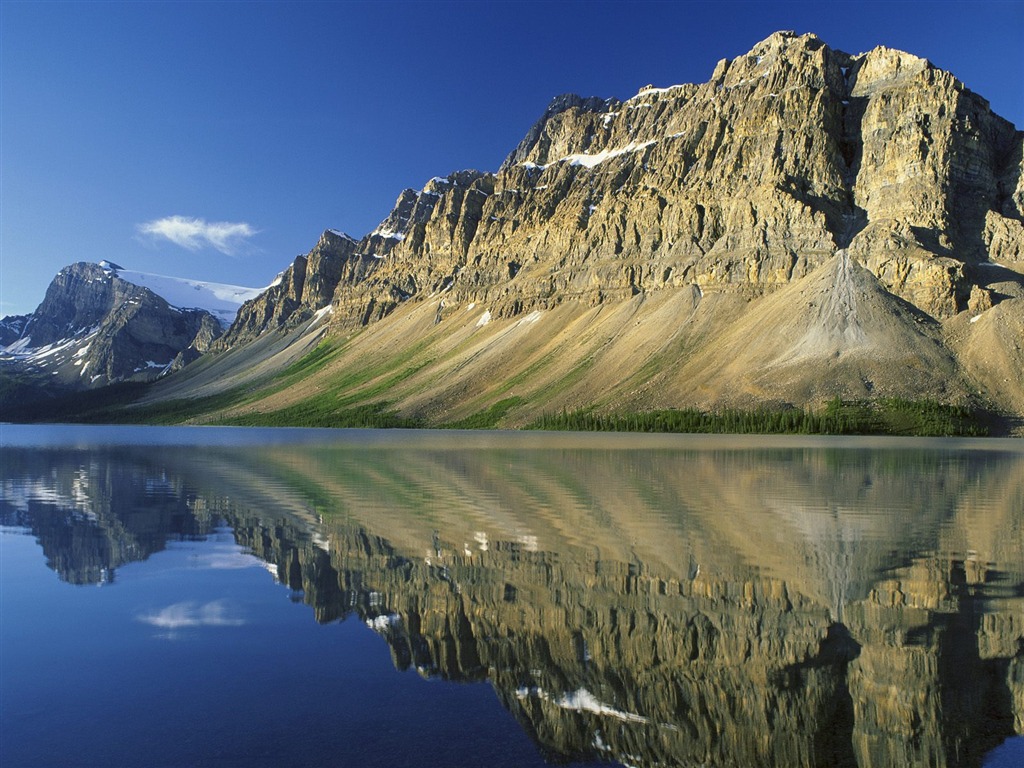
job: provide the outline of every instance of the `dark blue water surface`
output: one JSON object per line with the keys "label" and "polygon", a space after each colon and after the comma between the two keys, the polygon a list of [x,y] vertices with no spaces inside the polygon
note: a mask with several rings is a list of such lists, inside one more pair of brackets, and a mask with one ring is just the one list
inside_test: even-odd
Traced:
{"label": "dark blue water surface", "polygon": [[174,543],[145,561],[121,568],[116,582],[97,589],[56,582],[31,538],[6,530],[2,540],[3,624],[3,765],[12,766],[465,765],[544,765],[534,746],[486,685],[455,685],[395,671],[385,642],[358,619],[318,626],[305,606],[294,601],[253,556],[244,554],[226,530],[213,531],[207,540]]}
{"label": "dark blue water surface", "polygon": [[0,765],[9,766],[525,766],[549,764],[819,766],[1024,765],[1024,446],[1018,441],[905,441],[280,430],[20,427],[2,425],[0,437]]}

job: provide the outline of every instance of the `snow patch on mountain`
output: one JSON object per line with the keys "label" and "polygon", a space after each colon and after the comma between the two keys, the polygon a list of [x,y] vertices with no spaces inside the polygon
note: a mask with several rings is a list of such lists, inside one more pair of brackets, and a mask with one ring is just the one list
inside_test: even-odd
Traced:
{"label": "snow patch on mountain", "polygon": [[593,168],[609,159],[631,153],[639,152],[656,143],[656,139],[639,143],[633,142],[623,147],[608,149],[595,153],[575,153],[560,158],[550,163],[540,165],[527,160],[520,164],[523,168],[544,170],[550,166],[558,163],[567,162],[572,166],[581,166],[589,169]]}
{"label": "snow patch on mountain", "polygon": [[104,261],[99,265],[112,272],[125,281],[148,289],[168,302],[171,306],[181,309],[200,309],[209,312],[226,328],[233,322],[241,305],[263,292],[267,288],[255,288],[165,276],[124,269],[110,262]]}

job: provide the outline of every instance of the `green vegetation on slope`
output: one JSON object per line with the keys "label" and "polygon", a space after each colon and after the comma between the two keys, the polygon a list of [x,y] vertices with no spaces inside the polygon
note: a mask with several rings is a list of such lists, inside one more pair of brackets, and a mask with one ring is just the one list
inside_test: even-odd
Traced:
{"label": "green vegetation on slope", "polygon": [[[431,363],[433,359],[414,360],[426,346],[421,342],[391,357],[380,360],[369,366],[345,369],[326,379],[314,395],[275,410],[265,411],[255,410],[212,419],[212,423],[236,426],[271,426],[345,428],[414,428],[427,426],[422,420],[403,416],[388,408],[387,396],[392,388]],[[227,405],[254,403],[308,379],[337,358],[344,346],[328,339],[279,373],[268,387]]]}
{"label": "green vegetation on slope", "polygon": [[[518,396],[506,397],[469,416],[453,422],[434,424],[398,413],[386,398],[391,389],[429,364],[429,360],[413,362],[417,348],[368,368],[346,371],[331,380],[316,395],[274,411],[253,411],[220,418],[215,415],[247,403],[255,405],[265,396],[294,384],[329,364],[342,347],[325,341],[279,374],[267,388],[251,390],[237,388],[214,395],[133,405],[149,391],[150,383],[122,383],[95,390],[52,396],[32,396],[31,382],[9,377],[0,378],[0,406],[3,420],[29,422],[178,424],[199,418],[222,425],[349,428],[421,428],[429,426],[463,429],[493,429],[527,400]],[[831,401],[819,412],[795,408],[706,411],[687,409],[624,413],[599,413],[592,409],[546,414],[526,428],[549,430],[697,433],[828,434],[878,434],[928,436],[981,436],[989,434],[985,411],[930,401],[892,398],[875,401]]]}
{"label": "green vegetation on slope", "polygon": [[457,421],[444,424],[443,427],[454,429],[490,429],[495,427],[508,413],[512,409],[524,402],[523,398],[514,396],[498,401],[488,408]]}
{"label": "green vegetation on slope", "polygon": [[314,427],[323,428],[416,428],[427,426],[419,420],[404,417],[392,410],[387,410],[387,403],[380,402],[343,408],[316,399],[306,401],[274,411],[266,412],[255,411],[217,420],[217,424],[235,426]]}
{"label": "green vegetation on slope", "polygon": [[137,406],[127,409],[114,409],[91,415],[90,421],[102,421],[109,423],[136,423],[162,425],[180,424],[236,405],[247,397],[247,392],[240,388],[225,391],[217,394],[194,398],[184,398],[155,402]]}
{"label": "green vegetation on slope", "polygon": [[927,400],[914,401],[897,398],[891,398],[872,402],[832,400],[822,411],[816,413],[796,408],[743,410],[733,409],[711,412],[690,409],[653,411],[623,414],[600,414],[589,411],[575,411],[541,416],[530,428],[546,430],[695,433],[825,434],[837,435],[878,434],[925,436],[984,436],[990,432],[980,421],[978,413],[967,408],[942,404]]}
{"label": "green vegetation on slope", "polygon": [[278,374],[277,378],[284,379],[297,379],[303,376],[309,375],[321,369],[328,363],[339,355],[344,346],[328,339],[321,342],[312,350],[301,358],[290,365]]}

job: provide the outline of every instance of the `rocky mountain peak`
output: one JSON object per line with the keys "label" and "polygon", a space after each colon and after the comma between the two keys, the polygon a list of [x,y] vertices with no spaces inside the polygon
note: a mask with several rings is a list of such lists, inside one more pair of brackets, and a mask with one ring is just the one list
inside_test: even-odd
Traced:
{"label": "rocky mountain peak", "polygon": [[935,69],[928,60],[906,52],[879,46],[866,53],[851,57],[854,67],[851,78],[853,85],[851,95],[866,96],[881,88],[890,87],[919,76],[926,71]]}
{"label": "rocky mountain peak", "polygon": [[122,268],[105,260],[98,264],[82,262],[63,268],[50,284],[43,301],[21,326],[18,338],[5,344],[2,357],[5,370],[29,376],[44,376],[46,382],[76,388],[100,386],[118,381],[151,379],[187,363],[209,348],[209,343],[223,332],[218,320],[206,310],[176,308],[148,288],[123,279],[117,274]]}
{"label": "rocky mountain peak", "polygon": [[797,35],[793,32],[778,32],[757,44],[747,54],[739,56],[729,61],[717,71],[717,77],[711,78],[716,87],[731,88],[754,84],[762,85],[770,92],[799,87],[842,89],[842,80],[839,76],[841,68],[849,65],[848,55],[832,49],[813,34]]}
{"label": "rocky mountain peak", "polygon": [[35,346],[43,346],[73,335],[94,325],[113,307],[116,299],[129,300],[136,292],[136,287],[127,284],[116,286],[109,270],[97,264],[80,262],[61,269],[49,285],[43,300],[25,327],[24,335],[31,336]]}
{"label": "rocky mountain peak", "polygon": [[323,232],[318,242],[316,247],[321,248],[343,248],[345,243],[358,243],[357,239],[345,232],[339,230],[329,229]]}
{"label": "rocky mountain peak", "polygon": [[821,56],[846,55],[841,52],[831,48],[814,33],[797,34],[794,30],[776,32],[753,46],[750,51],[731,60],[732,65],[741,64],[752,58],[771,63],[782,60],[813,62],[822,60],[813,54]]}
{"label": "rocky mountain peak", "polygon": [[377,239],[380,246],[386,250],[391,246],[386,241],[399,241],[404,239],[406,231],[413,216],[414,209],[420,200],[421,195],[411,188],[407,188],[401,192],[389,214],[368,237]]}
{"label": "rocky mountain peak", "polygon": [[[511,167],[529,160],[543,165],[550,153],[559,151],[559,147],[552,148],[552,136],[561,133],[560,127],[564,121],[568,126],[574,123],[572,118],[584,114],[605,114],[615,109],[620,102],[613,99],[603,99],[595,97],[584,97],[571,93],[555,96],[538,121],[534,124],[520,143],[507,157],[499,169],[499,173]],[[569,153],[564,145],[560,147],[564,155]],[[562,119],[567,113],[569,117]]]}
{"label": "rocky mountain peak", "polygon": [[0,318],[0,347],[6,347],[13,344],[21,338],[24,330],[32,315],[13,315]]}
{"label": "rocky mountain peak", "polygon": [[329,229],[323,232],[314,248],[307,254],[297,256],[289,267],[278,276],[274,283],[259,295],[243,304],[239,310],[236,320],[214,347],[220,350],[251,341],[268,331],[287,329],[312,321],[317,324],[329,311],[332,298],[342,279],[361,280],[368,267],[367,258],[357,253],[362,244],[346,233]]}
{"label": "rocky mountain peak", "polygon": [[811,47],[817,48],[823,45],[822,41],[813,33],[808,33],[800,35],[794,30],[778,30],[753,46],[751,50],[752,54],[762,54],[789,46],[793,43],[807,43]]}

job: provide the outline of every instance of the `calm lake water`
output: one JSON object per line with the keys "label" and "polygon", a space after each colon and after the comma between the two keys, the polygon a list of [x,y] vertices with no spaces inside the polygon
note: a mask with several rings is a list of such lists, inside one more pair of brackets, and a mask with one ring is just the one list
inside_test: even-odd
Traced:
{"label": "calm lake water", "polygon": [[0,765],[19,766],[537,766],[554,763],[648,766],[1020,766],[1024,759],[1024,442],[372,431],[29,427],[2,425],[0,437]]}

